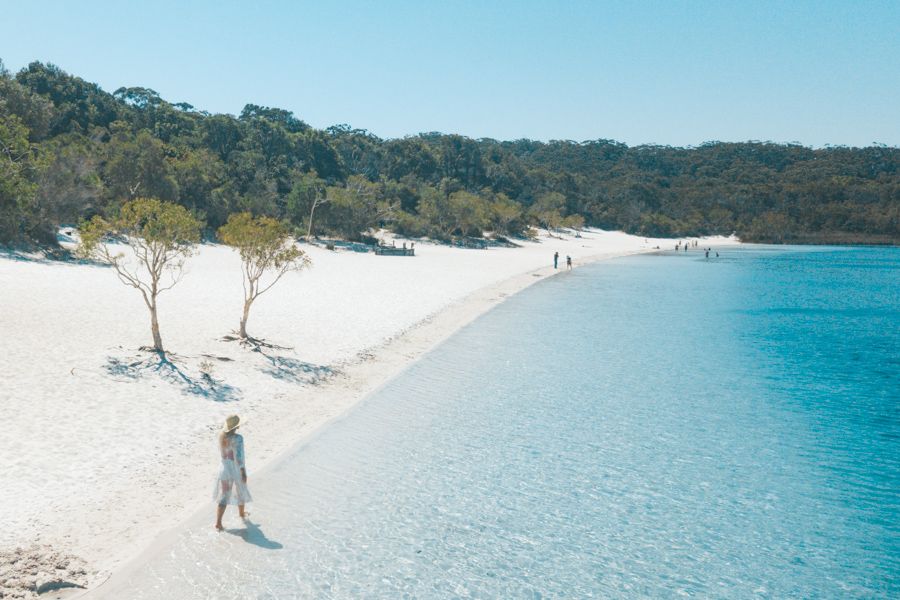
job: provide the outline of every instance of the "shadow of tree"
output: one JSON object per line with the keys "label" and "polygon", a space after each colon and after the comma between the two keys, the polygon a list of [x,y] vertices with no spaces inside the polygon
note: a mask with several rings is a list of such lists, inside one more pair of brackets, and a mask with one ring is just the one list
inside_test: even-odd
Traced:
{"label": "shadow of tree", "polygon": [[179,361],[173,355],[154,352],[147,358],[130,361],[111,356],[107,358],[106,370],[108,374],[133,380],[137,380],[149,374],[156,374],[161,378],[182,388],[185,393],[212,399],[218,402],[234,401],[240,398],[240,390],[235,387],[214,378],[208,373],[203,373],[198,377],[192,377],[178,363]]}
{"label": "shadow of tree", "polygon": [[299,384],[316,384],[335,374],[335,370],[331,367],[324,365],[317,365],[292,358],[264,352],[260,346],[253,349],[268,361],[268,365],[262,369],[263,372],[277,379]]}
{"label": "shadow of tree", "polygon": [[6,259],[11,261],[33,263],[55,266],[76,266],[83,265],[109,267],[108,264],[90,259],[77,257],[69,251],[64,249],[37,249],[33,251],[2,248],[0,251],[0,259]]}
{"label": "shadow of tree", "polygon": [[240,537],[246,542],[257,546],[261,548],[272,550],[282,549],[283,545],[276,541],[269,539],[257,524],[253,523],[248,519],[244,521],[246,526],[244,529],[230,529],[224,530],[228,533]]}
{"label": "shadow of tree", "polygon": [[231,335],[224,336],[220,341],[231,342],[237,342],[244,348],[261,355],[268,362],[260,371],[277,379],[297,384],[317,384],[336,374],[337,370],[325,365],[318,365],[285,356],[278,351],[293,351],[292,347],[278,345],[263,339],[250,337],[242,338],[235,331]]}

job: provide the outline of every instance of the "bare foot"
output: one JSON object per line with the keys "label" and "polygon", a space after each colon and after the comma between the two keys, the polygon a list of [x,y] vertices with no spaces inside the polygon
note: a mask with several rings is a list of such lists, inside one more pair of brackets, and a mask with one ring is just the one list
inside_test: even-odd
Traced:
{"label": "bare foot", "polygon": [[223,531],[224,528],[222,524],[220,523],[216,523],[214,527],[215,527],[215,529],[219,531]]}
{"label": "bare foot", "polygon": [[249,517],[251,513],[247,512],[240,514],[240,518],[244,520],[245,520]]}

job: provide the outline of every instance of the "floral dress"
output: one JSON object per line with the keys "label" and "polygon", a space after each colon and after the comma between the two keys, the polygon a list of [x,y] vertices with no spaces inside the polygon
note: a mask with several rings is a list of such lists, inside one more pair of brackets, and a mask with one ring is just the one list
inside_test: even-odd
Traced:
{"label": "floral dress", "polygon": [[241,469],[245,469],[245,460],[243,440],[241,434],[225,434],[224,443],[220,444],[221,468],[215,486],[213,495],[215,502],[221,505],[234,505],[245,504],[252,501],[250,493],[241,476]]}

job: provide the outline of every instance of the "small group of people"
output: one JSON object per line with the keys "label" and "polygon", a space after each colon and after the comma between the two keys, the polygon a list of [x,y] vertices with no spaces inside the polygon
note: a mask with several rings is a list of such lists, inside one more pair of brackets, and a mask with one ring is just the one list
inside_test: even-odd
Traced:
{"label": "small group of people", "polygon": [[[698,240],[688,240],[683,242],[681,241],[676,242],[675,247],[676,252],[683,250],[685,252],[687,252],[689,247],[697,248],[698,244]],[[705,257],[708,259],[713,251],[711,247],[708,247],[703,249],[705,253]],[[718,251],[715,251],[715,256],[719,257]]]}
{"label": "small group of people", "polygon": [[[558,268],[559,255],[559,251],[555,251],[553,258],[553,264],[554,270]],[[567,255],[566,258],[566,264],[567,270],[571,270],[573,268],[571,256]]]}

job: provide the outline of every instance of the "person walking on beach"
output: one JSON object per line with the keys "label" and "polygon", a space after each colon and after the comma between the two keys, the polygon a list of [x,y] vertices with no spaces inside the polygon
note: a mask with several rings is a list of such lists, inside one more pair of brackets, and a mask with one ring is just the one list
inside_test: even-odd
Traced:
{"label": "person walking on beach", "polygon": [[236,431],[240,425],[240,419],[236,414],[226,417],[225,425],[219,435],[219,448],[221,459],[221,466],[214,491],[214,498],[217,504],[215,528],[219,531],[223,530],[222,520],[227,504],[237,505],[240,517],[244,519],[250,514],[245,512],[245,504],[251,502],[252,498],[248,489],[243,439]]}
{"label": "person walking on beach", "polygon": [[558,267],[558,263],[559,255],[558,251],[554,253],[553,261],[554,269],[557,269]]}
{"label": "person walking on beach", "polygon": [[568,270],[572,270],[572,261],[571,256],[567,255],[566,258],[567,271]]}

